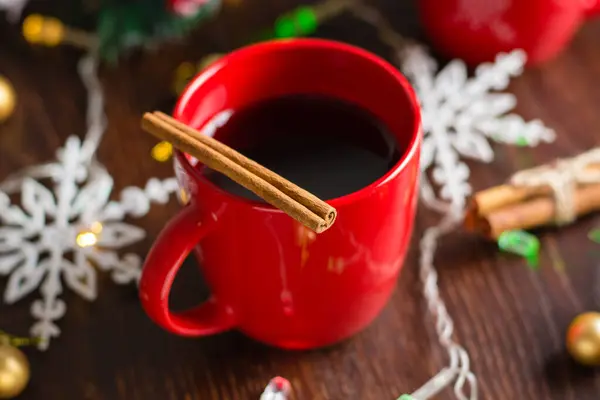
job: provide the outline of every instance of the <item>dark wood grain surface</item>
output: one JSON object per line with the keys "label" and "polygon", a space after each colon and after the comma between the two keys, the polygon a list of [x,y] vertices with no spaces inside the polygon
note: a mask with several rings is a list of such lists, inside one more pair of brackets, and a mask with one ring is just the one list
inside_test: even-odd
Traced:
{"label": "dark wood grain surface", "polygon": [[[90,303],[67,291],[62,297],[68,302],[68,314],[59,322],[62,334],[45,353],[26,348],[32,367],[32,379],[22,399],[115,399],[138,400],[257,399],[269,379],[277,374],[289,378],[293,386],[295,399],[393,399],[420,386],[447,362],[443,349],[439,346],[425,305],[417,273],[418,239],[425,228],[436,221],[437,216],[421,208],[409,257],[390,304],[369,328],[348,341],[323,351],[287,352],[262,346],[234,332],[197,340],[171,336],[151,323],[142,311],[134,286],[115,286],[107,276],[100,276],[98,300]],[[541,231],[543,246],[540,271],[531,271],[521,259],[497,252],[494,245],[458,232],[443,239],[437,258],[442,294],[454,319],[457,339],[470,352],[473,368],[479,379],[482,399],[552,399],[597,400],[600,396],[600,372],[579,367],[565,355],[565,328],[579,312],[599,309],[600,247],[587,240],[587,231],[600,224],[599,216],[591,216],[563,229]],[[219,18],[203,26],[186,42],[162,46],[153,52],[131,54],[115,68],[103,67],[101,77],[106,94],[109,127],[98,156],[114,176],[117,189],[130,185],[143,185],[150,176],[168,177],[171,173],[170,165],[157,163],[148,155],[155,140],[140,131],[139,120],[142,111],[172,106],[169,89],[174,68],[184,60],[197,60],[208,53],[227,51],[243,44],[245,39],[300,2],[291,0],[245,2],[236,9],[225,9]],[[562,56],[515,79],[509,89],[518,96],[518,112],[526,119],[540,118],[559,133],[556,142],[532,150],[496,145],[496,161],[483,167],[472,163],[472,183],[479,189],[499,183],[514,171],[562,156],[573,155],[600,143],[600,21],[586,24]],[[50,160],[69,135],[85,133],[85,91],[75,70],[81,51],[69,48],[31,48],[20,36],[18,28],[2,23],[0,27],[0,73],[11,80],[19,95],[18,110],[11,120],[0,126],[0,179],[22,167]],[[372,28],[349,17],[341,17],[322,26],[317,35],[357,44],[388,58],[391,51],[378,41]],[[422,38],[412,1],[382,0],[378,4],[402,33]],[[30,305],[36,293],[13,305],[0,304],[0,328],[25,336],[31,324]],[[176,306],[192,305],[206,292],[193,260],[189,260],[176,284]],[[178,208],[174,201],[166,207],[159,206],[137,222],[150,232],[147,239],[133,249],[144,256],[162,225]],[[28,10],[51,9],[61,2],[33,2]],[[453,399],[450,389],[437,398]],[[0,293],[7,281],[1,278]]]}

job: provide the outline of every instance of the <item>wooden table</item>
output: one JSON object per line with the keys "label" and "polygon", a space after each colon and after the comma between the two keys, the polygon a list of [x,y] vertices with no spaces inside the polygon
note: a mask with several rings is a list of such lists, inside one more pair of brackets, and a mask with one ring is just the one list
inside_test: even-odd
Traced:
{"label": "wooden table", "polygon": [[[393,399],[420,386],[448,362],[435,336],[431,317],[427,314],[417,273],[418,239],[425,228],[436,221],[437,216],[422,209],[419,214],[412,248],[396,292],[387,308],[368,330],[331,349],[305,352],[287,352],[265,347],[233,332],[202,339],[187,339],[169,335],[151,323],[142,311],[134,286],[115,286],[107,276],[99,277],[99,299],[92,304],[67,291],[63,296],[68,305],[67,315],[59,322],[62,334],[45,353],[26,348],[34,375],[22,399],[182,399],[257,399],[270,378],[279,374],[291,380],[295,399]],[[457,340],[467,348],[480,383],[481,399],[598,399],[600,392],[600,372],[576,366],[565,353],[565,330],[577,313],[599,308],[599,247],[586,238],[587,232],[599,223],[597,215],[560,230],[544,230],[540,271],[531,271],[523,260],[497,252],[494,245],[458,232],[443,239],[437,259],[442,294],[454,319]],[[101,78],[106,92],[109,127],[98,156],[114,176],[117,189],[130,185],[143,185],[150,176],[169,177],[171,165],[158,163],[148,156],[154,140],[139,130],[139,117],[144,110],[171,107],[169,88],[174,68],[183,60],[197,60],[207,53],[227,51],[244,43],[245,39],[299,1],[247,2],[200,28],[186,43],[164,46],[155,52],[133,54],[116,68],[103,68]],[[596,83],[600,70],[600,23],[589,23],[579,33],[570,47],[558,58],[541,67],[528,70],[509,87],[519,98],[518,112],[526,119],[539,118],[559,132],[557,142],[534,150],[496,145],[496,162],[473,170],[472,183],[479,189],[498,183],[516,170],[562,156],[576,154],[600,143],[600,86]],[[19,109],[12,119],[0,127],[0,179],[22,167],[50,160],[69,134],[84,134],[85,92],[75,70],[81,52],[68,48],[32,48],[20,38],[17,28],[0,24],[0,73],[10,78],[19,95]],[[377,41],[373,29],[348,17],[341,17],[320,28],[319,35],[361,45],[388,58],[390,50]],[[29,309],[35,293],[15,305],[0,305],[0,328],[24,335],[32,323]],[[412,2],[381,1],[380,5],[400,31],[421,38]],[[190,305],[205,291],[191,259],[176,283],[176,306]],[[150,232],[147,239],[133,249],[143,256],[163,224],[178,207],[175,200],[166,207],[157,206],[139,223]],[[453,399],[449,390],[438,398]],[[7,280],[0,279],[0,293]],[[53,8],[40,1],[38,7]]]}

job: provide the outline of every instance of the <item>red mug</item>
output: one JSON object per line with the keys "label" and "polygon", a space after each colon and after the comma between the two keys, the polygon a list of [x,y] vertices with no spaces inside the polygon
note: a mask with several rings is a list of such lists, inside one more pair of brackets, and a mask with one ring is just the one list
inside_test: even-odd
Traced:
{"label": "red mug", "polygon": [[497,53],[521,49],[528,54],[528,65],[534,65],[547,61],[559,53],[569,42],[582,23],[588,18],[600,13],[600,0],[423,0],[419,0],[418,5],[422,23],[434,46],[446,56],[459,58],[474,66],[483,62],[493,61]]}
{"label": "red mug", "polygon": [[[323,94],[350,101],[370,111],[389,127],[405,154],[384,176],[359,191],[326,201],[338,210],[337,220],[329,230],[317,235],[281,211],[268,205],[237,197],[216,187],[202,175],[199,163],[188,155],[178,152],[174,158],[176,177],[188,203],[165,227],[154,244],[145,262],[140,284],[141,303],[151,319],[168,331],[185,336],[204,336],[235,329],[258,341],[282,348],[305,349],[329,345],[349,337],[366,327],[384,307],[393,290],[404,260],[412,231],[418,197],[419,160],[421,140],[421,123],[419,107],[411,86],[399,71],[382,59],[362,49],[333,41],[313,39],[292,39],[255,44],[230,53],[205,69],[188,85],[175,108],[173,117],[200,130],[215,117],[265,99],[290,94]],[[173,281],[184,259],[193,249],[212,294],[210,300],[183,313],[169,310],[169,295]]]}

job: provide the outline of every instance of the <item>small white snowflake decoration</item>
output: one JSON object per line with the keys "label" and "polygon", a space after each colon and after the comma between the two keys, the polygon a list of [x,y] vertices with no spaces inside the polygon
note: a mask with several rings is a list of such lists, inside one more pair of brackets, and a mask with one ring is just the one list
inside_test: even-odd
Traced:
{"label": "small white snowflake decoration", "polygon": [[118,251],[144,238],[146,231],[122,221],[127,214],[136,217],[145,215],[149,210],[151,202],[166,203],[169,199],[169,195],[177,190],[177,182],[172,178],[162,181],[151,179],[144,189],[130,186],[122,191],[120,201],[110,201],[109,197],[113,188],[113,179],[100,164],[87,162],[79,139],[73,136],[67,140],[65,147],[59,150],[57,162],[43,166],[51,190],[40,181],[24,177],[20,191],[20,206],[11,204],[8,195],[0,191],[0,274],[9,276],[3,299],[8,305],[18,301],[39,287],[42,298],[33,302],[31,312],[37,321],[31,329],[31,334],[42,339],[41,349],[47,348],[50,338],[58,336],[61,332],[55,322],[66,313],[66,304],[59,298],[65,286],[88,300],[94,300],[97,294],[96,271],[111,271],[113,280],[120,284],[138,281],[142,259],[132,252],[121,256]]}
{"label": "small white snowflake decoration", "polygon": [[[437,74],[437,62],[420,45],[410,45],[401,53],[401,69],[411,81],[421,104],[424,134],[421,165],[423,172],[433,166],[432,176],[434,182],[440,186],[440,198],[461,207],[472,189],[468,181],[470,172],[466,164],[460,160],[459,155],[485,162],[492,162],[494,154],[488,139],[504,143],[534,146],[542,142],[551,142],[554,138],[554,132],[537,119],[527,123],[517,114],[506,114],[516,106],[516,99],[513,94],[492,92],[506,89],[511,78],[520,75],[526,62],[526,54],[519,49],[507,54],[499,54],[494,63],[485,63],[476,68],[474,77],[469,79],[466,64],[460,60],[453,60]],[[430,185],[425,176],[423,185]]]}

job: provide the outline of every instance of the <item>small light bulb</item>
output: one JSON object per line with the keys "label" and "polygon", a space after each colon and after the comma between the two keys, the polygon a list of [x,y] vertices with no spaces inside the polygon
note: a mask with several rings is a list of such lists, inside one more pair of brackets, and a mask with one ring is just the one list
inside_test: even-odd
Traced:
{"label": "small light bulb", "polygon": [[42,44],[53,47],[59,44],[63,41],[65,34],[65,27],[58,19],[50,17],[45,17],[38,14],[32,14],[24,20],[22,28],[23,35],[28,42]]}
{"label": "small light bulb", "polygon": [[156,160],[160,162],[165,162],[169,160],[173,152],[173,148],[170,142],[163,141],[154,146],[152,150],[152,157]]}
{"label": "small light bulb", "polygon": [[87,231],[85,232],[81,232],[77,235],[76,240],[77,245],[82,248],[90,247],[95,245],[98,241],[98,237],[97,236],[94,232]]}
{"label": "small light bulb", "polygon": [[25,18],[22,28],[25,39],[31,43],[37,43],[40,41],[40,37],[42,36],[44,20],[42,16],[37,14],[32,14]]}

